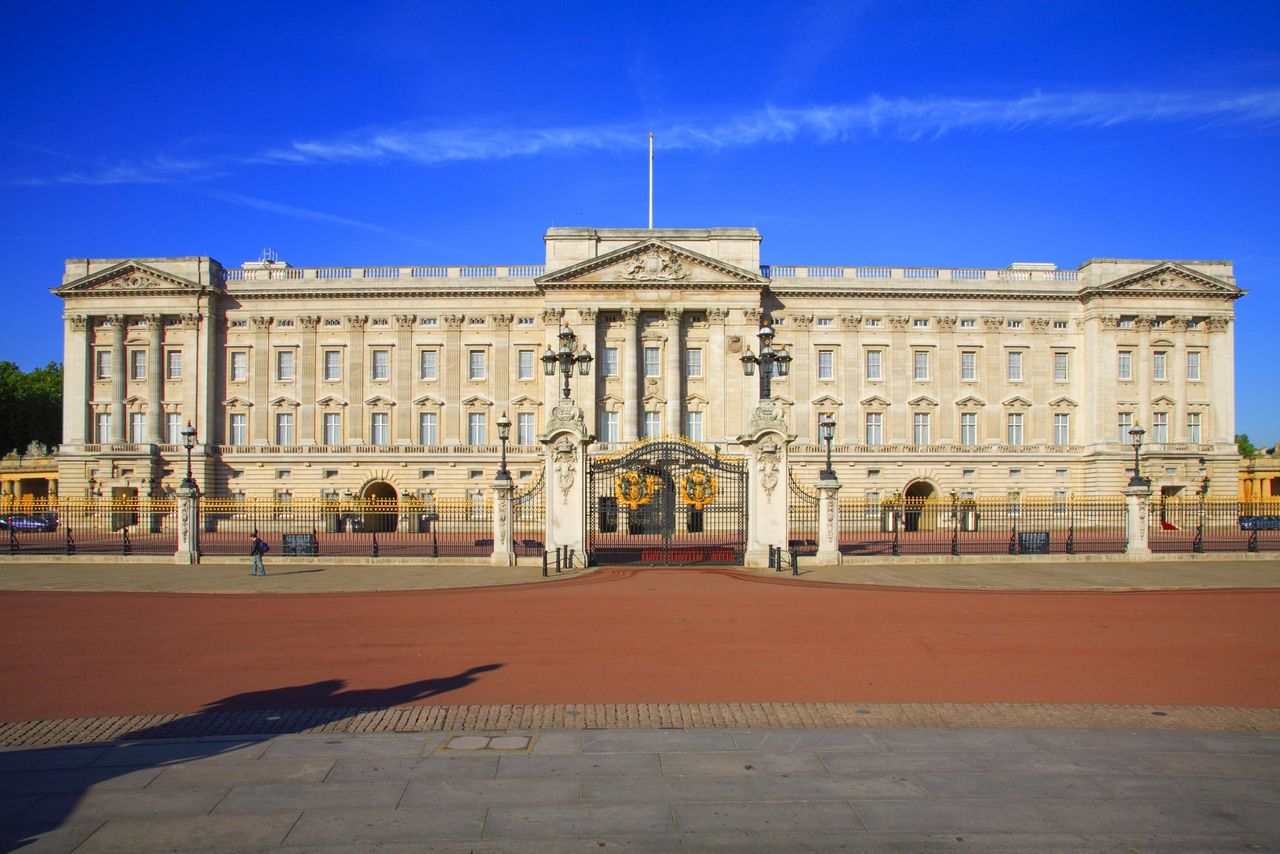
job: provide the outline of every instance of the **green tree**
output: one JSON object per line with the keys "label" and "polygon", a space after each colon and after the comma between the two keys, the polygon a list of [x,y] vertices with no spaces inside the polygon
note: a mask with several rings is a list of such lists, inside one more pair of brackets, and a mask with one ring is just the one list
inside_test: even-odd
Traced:
{"label": "green tree", "polygon": [[62,436],[62,368],[57,362],[51,362],[45,367],[26,372],[13,362],[3,360],[0,364],[0,453],[7,453],[12,450],[24,451],[33,440],[53,448],[60,444]]}
{"label": "green tree", "polygon": [[1255,455],[1258,450],[1250,440],[1247,434],[1236,434],[1235,439],[1239,453],[1241,457],[1251,457]]}

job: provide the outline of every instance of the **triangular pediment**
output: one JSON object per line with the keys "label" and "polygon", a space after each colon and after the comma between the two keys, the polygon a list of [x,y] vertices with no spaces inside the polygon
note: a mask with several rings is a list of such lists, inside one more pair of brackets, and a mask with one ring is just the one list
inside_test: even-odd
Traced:
{"label": "triangular pediment", "polygon": [[1086,299],[1099,296],[1134,296],[1139,297],[1160,296],[1209,297],[1234,299],[1243,295],[1244,291],[1230,283],[1171,261],[1161,263],[1149,268],[1087,290],[1084,295]]}
{"label": "triangular pediment", "polygon": [[1065,396],[1063,396],[1052,400],[1049,404],[1050,406],[1056,408],[1073,408],[1077,406],[1077,402],[1070,398]]}
{"label": "triangular pediment", "polygon": [[1014,396],[1003,401],[1002,406],[1010,408],[1029,408],[1031,405],[1030,401],[1020,396]]}
{"label": "triangular pediment", "polygon": [[347,401],[333,395],[326,395],[326,396],[316,401],[317,405],[324,407],[343,406],[348,405]]}
{"label": "triangular pediment", "polygon": [[551,287],[628,289],[734,287],[756,289],[767,282],[759,273],[728,264],[660,239],[650,239],[627,246],[555,271],[535,280],[539,286]]}
{"label": "triangular pediment", "polygon": [[395,405],[395,402],[381,395],[376,395],[365,400],[364,404],[369,406],[386,407],[390,407]]}
{"label": "triangular pediment", "polygon": [[982,399],[974,395],[969,395],[955,402],[955,406],[960,407],[984,407],[987,403]]}
{"label": "triangular pediment", "polygon": [[1151,401],[1152,406],[1160,406],[1171,407],[1175,405],[1175,401],[1168,397],[1163,395],[1159,396]]}
{"label": "triangular pediment", "polygon": [[876,408],[888,407],[890,405],[888,401],[882,397],[877,395],[873,395],[860,401],[860,403],[863,407]]}
{"label": "triangular pediment", "polygon": [[223,401],[222,406],[232,408],[239,407],[249,407],[253,406],[253,402],[245,398],[238,396],[233,396]]}
{"label": "triangular pediment", "polygon": [[289,406],[296,407],[300,405],[298,401],[286,396],[279,396],[269,401],[271,406],[276,407],[284,407]]}
{"label": "triangular pediment", "polygon": [[811,401],[811,404],[817,406],[834,406],[838,407],[843,405],[842,401],[835,397],[829,394],[825,394],[816,398]]}
{"label": "triangular pediment", "polygon": [[657,394],[648,394],[643,399],[646,409],[652,408],[652,407],[664,405],[666,401],[664,397],[662,397]]}
{"label": "triangular pediment", "polygon": [[126,295],[146,295],[158,293],[172,294],[185,292],[195,295],[203,290],[200,285],[187,279],[159,270],[137,261],[127,260],[74,280],[51,290],[55,295],[64,296],[101,295],[105,296]]}
{"label": "triangular pediment", "polygon": [[477,394],[468,396],[461,401],[462,404],[468,406],[493,406],[494,402],[488,398]]}
{"label": "triangular pediment", "polygon": [[413,404],[417,406],[432,406],[441,407],[444,405],[444,401],[429,394],[425,394],[413,400]]}
{"label": "triangular pediment", "polygon": [[542,402],[531,396],[526,394],[522,394],[510,400],[510,406],[541,406]]}
{"label": "triangular pediment", "polygon": [[124,399],[124,403],[129,406],[137,406],[146,403],[146,399],[139,395],[132,395]]}
{"label": "triangular pediment", "polygon": [[910,406],[917,407],[935,407],[939,404],[937,400],[927,395],[921,395],[908,402]]}
{"label": "triangular pediment", "polygon": [[707,398],[695,393],[687,395],[685,399],[686,403],[696,403],[705,406],[711,402]]}

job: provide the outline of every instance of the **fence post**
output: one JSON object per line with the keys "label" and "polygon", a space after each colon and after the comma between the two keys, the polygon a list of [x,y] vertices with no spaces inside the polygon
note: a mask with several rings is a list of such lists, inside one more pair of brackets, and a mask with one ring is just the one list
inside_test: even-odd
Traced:
{"label": "fence post", "polygon": [[548,577],[548,554],[544,547],[542,554],[542,577]]}
{"label": "fence post", "polygon": [[175,563],[192,565],[199,563],[199,490],[193,486],[189,487],[180,485],[177,490],[178,514],[177,546],[175,556]]}
{"label": "fence post", "polygon": [[815,485],[819,495],[818,512],[818,547],[816,557],[817,562],[822,565],[840,565],[842,558],[839,546],[839,526],[838,521],[840,482],[834,479],[821,480]]}
{"label": "fence post", "polygon": [[513,504],[514,484],[509,475],[504,478],[500,476],[493,481],[493,507],[492,530],[494,550],[490,560],[493,565],[510,566],[515,564],[513,528]]}
{"label": "fence post", "polygon": [[1124,493],[1126,500],[1126,554],[1140,559],[1151,557],[1149,542],[1148,519],[1151,488],[1149,482],[1139,485],[1130,485],[1125,488]]}

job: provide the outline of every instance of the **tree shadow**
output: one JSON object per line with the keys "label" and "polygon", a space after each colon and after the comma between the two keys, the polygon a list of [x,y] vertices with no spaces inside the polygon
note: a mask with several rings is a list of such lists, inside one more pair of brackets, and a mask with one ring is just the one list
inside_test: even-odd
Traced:
{"label": "tree shadow", "polygon": [[193,714],[128,731],[110,740],[0,751],[0,851],[14,851],[41,840],[71,851],[106,821],[85,798],[93,789],[108,789],[114,792],[140,791],[167,767],[245,752],[247,759],[258,757],[250,748],[281,735],[327,730],[355,716],[439,697],[474,683],[481,675],[503,667],[496,663],[476,666],[455,674],[419,680],[386,688],[346,690],[347,680],[336,679],[237,694],[218,699]]}

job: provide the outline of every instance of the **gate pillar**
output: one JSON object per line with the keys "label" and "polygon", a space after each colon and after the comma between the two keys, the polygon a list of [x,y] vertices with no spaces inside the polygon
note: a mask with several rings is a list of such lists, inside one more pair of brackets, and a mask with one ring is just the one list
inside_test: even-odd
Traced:
{"label": "gate pillar", "polygon": [[174,562],[181,564],[197,564],[199,560],[199,491],[194,485],[189,486],[179,485],[177,492],[178,539]]}
{"label": "gate pillar", "polygon": [[1126,502],[1126,532],[1127,542],[1125,553],[1131,556],[1142,558],[1150,557],[1148,518],[1151,489],[1149,482],[1144,485],[1129,485],[1124,491]]}
{"label": "gate pillar", "polygon": [[546,524],[545,549],[550,551],[567,545],[585,560],[587,553],[586,523],[587,519],[587,448],[595,439],[587,429],[582,410],[569,400],[564,400],[554,407],[546,432],[539,438],[545,449],[545,466],[544,485],[546,501]]}
{"label": "gate pillar", "polygon": [[841,561],[841,553],[839,547],[839,492],[842,486],[836,479],[818,481],[816,488],[819,496],[818,511],[818,549],[816,555],[816,562],[822,565],[839,565]]}
{"label": "gate pillar", "polygon": [[493,531],[494,549],[491,559],[493,565],[510,566],[515,564],[513,525],[513,503],[514,483],[509,477],[496,479],[493,484],[494,501],[493,522]]}
{"label": "gate pillar", "polygon": [[781,409],[771,401],[763,401],[756,408],[748,431],[737,439],[746,450],[748,458],[747,532],[744,564],[749,567],[768,567],[769,547],[788,548],[788,499],[789,444],[797,437],[787,432],[785,418]]}

